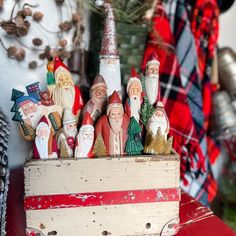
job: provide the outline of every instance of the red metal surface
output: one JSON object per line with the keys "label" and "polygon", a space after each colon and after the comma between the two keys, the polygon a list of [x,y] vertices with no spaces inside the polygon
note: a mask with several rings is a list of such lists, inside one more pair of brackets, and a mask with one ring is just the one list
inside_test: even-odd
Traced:
{"label": "red metal surface", "polygon": [[180,201],[180,189],[174,188],[168,189],[161,189],[139,190],[118,191],[108,192],[80,193],[74,194],[47,195],[37,196],[30,196],[25,198],[25,210],[39,210],[48,209],[65,208],[82,207],[93,206],[108,205],[131,204],[140,203],[161,202],[176,201]]}
{"label": "red metal surface", "polygon": [[[211,211],[186,194],[182,193],[181,195],[180,214],[180,227],[179,231],[175,236],[236,236],[236,233],[231,230],[226,224],[217,217],[213,215]],[[7,236],[25,236],[25,223],[24,200],[24,184],[23,169],[11,171],[8,201],[7,208]]]}

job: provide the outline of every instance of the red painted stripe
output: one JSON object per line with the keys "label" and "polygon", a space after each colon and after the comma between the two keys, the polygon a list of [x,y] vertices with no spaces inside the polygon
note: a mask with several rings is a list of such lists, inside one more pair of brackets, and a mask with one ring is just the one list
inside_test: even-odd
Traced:
{"label": "red painted stripe", "polygon": [[124,191],[104,192],[85,193],[67,194],[51,195],[33,196],[29,196],[25,198],[25,209],[28,210],[56,209],[59,208],[67,208],[84,207],[106,205],[131,204],[139,203],[162,202],[176,201],[180,201],[180,189],[176,188],[172,188],[168,189],[161,189],[139,190],[130,190]]}

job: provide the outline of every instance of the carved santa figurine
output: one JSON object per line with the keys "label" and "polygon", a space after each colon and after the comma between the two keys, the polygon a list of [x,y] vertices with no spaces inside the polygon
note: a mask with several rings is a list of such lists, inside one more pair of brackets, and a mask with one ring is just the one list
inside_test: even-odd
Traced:
{"label": "carved santa figurine", "polygon": [[86,112],[86,113],[83,120],[82,125],[79,130],[76,141],[75,152],[74,157],[76,158],[87,157],[91,158],[94,156],[92,152],[93,145],[94,141],[94,130],[92,118],[88,112]]}
{"label": "carved santa figurine", "polygon": [[75,86],[72,76],[67,67],[60,59],[59,57],[55,57],[54,62],[54,69],[55,83],[55,87],[53,90],[52,95],[53,101],[64,109],[66,108],[70,108],[75,116],[78,117],[80,112],[83,107],[83,101],[80,90],[77,86]]}
{"label": "carved santa figurine", "polygon": [[82,112],[83,119],[86,113],[87,112],[90,114],[93,121],[94,122],[96,122],[99,117],[104,113],[107,101],[107,86],[104,79],[102,75],[99,75],[95,77],[93,84],[91,88],[91,97],[89,101],[86,104]]}
{"label": "carved santa figurine", "polygon": [[148,61],[146,65],[145,78],[145,94],[147,97],[151,105],[153,105],[158,101],[160,101],[160,92],[159,73],[159,69],[160,63],[158,60],[158,58],[156,52],[153,52],[149,57]]}
{"label": "carved santa figurine", "polygon": [[63,126],[58,132],[56,136],[57,144],[60,151],[60,157],[65,158],[71,158],[74,156],[74,152],[75,140],[78,130],[77,132],[77,125],[75,116],[73,115],[71,110],[68,108],[66,108],[64,112],[63,119]]}
{"label": "carved santa figurine", "polygon": [[97,7],[98,6],[102,6],[105,10],[106,16],[104,30],[100,55],[100,73],[104,78],[108,89],[107,91],[109,97],[113,92],[113,91],[117,91],[120,95],[121,89],[121,81],[120,60],[117,48],[117,43],[115,25],[115,19],[111,1],[107,0],[96,0]]}
{"label": "carved santa figurine", "polygon": [[37,126],[36,130],[36,134],[35,141],[33,147],[33,155],[34,159],[41,159],[58,158],[58,149],[55,138],[53,137],[53,133],[50,127],[49,126],[47,119],[44,115],[40,120]]}
{"label": "carved santa figurine", "polygon": [[143,99],[142,98],[142,85],[138,75],[134,68],[132,68],[130,77],[127,84],[127,91],[128,97],[125,104],[125,113],[130,117],[132,117],[133,116],[136,120],[138,123],[140,119],[140,112]]}
{"label": "carved santa figurine", "polygon": [[115,90],[112,95],[109,97],[106,115],[103,115],[98,121],[96,125],[95,130],[96,138],[100,135],[101,135],[105,144],[107,153],[110,156],[115,156],[124,155],[125,143],[126,145],[127,137],[127,131],[129,124],[129,118],[124,112],[123,106],[121,102],[121,100],[117,92]]}
{"label": "carved santa figurine", "polygon": [[169,126],[170,128],[169,121],[169,120],[164,109],[164,107],[163,103],[159,101],[157,104],[155,111],[149,120],[147,126],[147,130],[152,132],[153,135],[156,135],[159,128],[160,132],[160,134],[164,136],[166,142],[167,138],[167,136],[169,132]]}

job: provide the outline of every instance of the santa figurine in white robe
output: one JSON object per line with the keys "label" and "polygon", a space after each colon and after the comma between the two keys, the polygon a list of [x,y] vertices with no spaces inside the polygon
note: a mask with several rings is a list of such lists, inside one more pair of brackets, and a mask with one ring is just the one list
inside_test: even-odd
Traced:
{"label": "santa figurine in white robe", "polygon": [[169,132],[169,126],[170,128],[169,120],[166,114],[163,103],[159,101],[157,104],[156,109],[152,116],[150,118],[147,125],[147,130],[152,132],[153,135],[156,135],[158,130],[159,128],[162,136],[163,135],[165,139],[165,141],[167,140],[167,136]]}
{"label": "santa figurine in white robe", "polygon": [[54,62],[54,69],[55,83],[56,83],[54,88],[52,91],[52,98],[55,104],[60,106],[64,109],[68,108],[71,109],[74,116],[78,117],[84,105],[83,101],[79,87],[75,85],[71,74],[69,71],[68,67],[61,61],[59,57],[55,57]]}
{"label": "santa figurine in white robe", "polygon": [[142,85],[139,76],[134,68],[132,68],[130,77],[127,84],[127,91],[128,97],[125,104],[125,112],[131,119],[132,115],[136,120],[138,123],[140,119],[140,114],[142,102],[143,102],[142,93]]}
{"label": "santa figurine in white robe", "polygon": [[89,113],[87,112],[86,112],[83,120],[82,125],[79,130],[76,140],[75,152],[74,157],[77,158],[83,158],[87,157],[90,158],[94,157],[93,153],[92,152],[94,141],[94,128],[92,119]]}
{"label": "santa figurine in white robe", "polygon": [[153,52],[149,57],[146,65],[145,78],[145,94],[147,97],[151,105],[155,105],[159,100],[160,102],[160,90],[159,73],[159,69],[160,63],[158,60],[158,58],[156,52]]}
{"label": "santa figurine in white robe", "polygon": [[121,78],[120,59],[117,48],[117,43],[115,25],[115,19],[111,1],[107,0],[96,0],[96,2],[97,6],[101,6],[104,8],[106,15],[104,30],[101,48],[100,57],[100,71],[99,73],[104,77],[107,87],[107,93],[108,97],[115,91],[117,91],[121,96]]}
{"label": "santa figurine in white robe", "polygon": [[49,125],[46,117],[44,116],[42,116],[36,128],[36,134],[35,141],[33,147],[33,155],[34,159],[41,159],[58,158],[58,149],[56,141],[54,137],[53,138],[53,133]]}

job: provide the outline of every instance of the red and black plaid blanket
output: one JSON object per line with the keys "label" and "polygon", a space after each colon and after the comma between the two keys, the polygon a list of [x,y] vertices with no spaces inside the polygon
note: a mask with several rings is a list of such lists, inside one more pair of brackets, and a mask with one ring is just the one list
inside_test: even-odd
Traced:
{"label": "red and black plaid blanket", "polygon": [[[153,51],[156,51],[160,62],[160,74],[161,98],[165,106],[166,111],[170,121],[170,135],[174,135],[174,147],[181,157],[181,175],[184,185],[190,184],[185,175],[187,173],[196,176],[200,173],[206,171],[206,167],[204,164],[204,157],[199,144],[199,141],[187,99],[186,93],[182,85],[180,77],[180,67],[175,52],[175,45],[168,19],[166,15],[164,7],[162,5],[158,5],[153,19],[153,30],[149,38],[144,57],[142,69],[144,70],[149,56]],[[196,157],[198,160],[194,160]]]}

